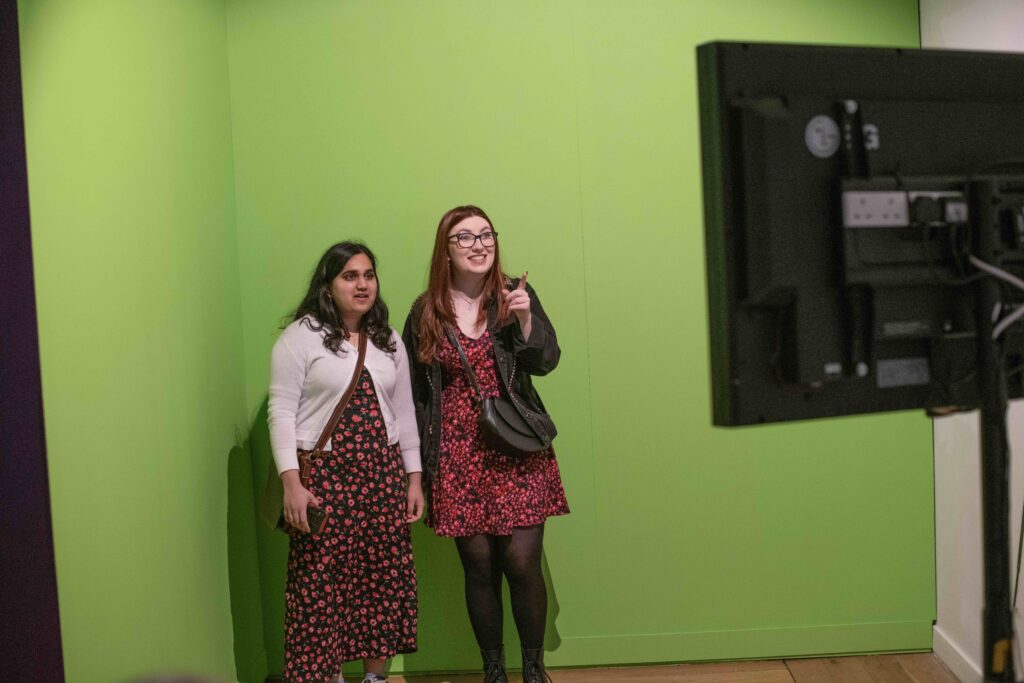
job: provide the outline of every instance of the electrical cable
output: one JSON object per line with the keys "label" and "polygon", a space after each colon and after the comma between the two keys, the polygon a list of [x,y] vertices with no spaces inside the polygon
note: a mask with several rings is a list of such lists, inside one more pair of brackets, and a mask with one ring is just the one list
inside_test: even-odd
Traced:
{"label": "electrical cable", "polygon": [[[972,255],[968,258],[974,266],[1007,283],[1011,284],[1024,292],[1024,281],[998,267],[989,264]],[[1015,612],[1016,607],[1022,564],[1024,545],[1024,508],[1022,508],[1013,596],[1011,607]],[[1014,311],[1002,319],[993,329],[992,338],[996,339],[1012,324],[1024,316],[1024,305],[1021,305]],[[1015,374],[1023,368],[1018,366],[1005,373],[1008,376]],[[1019,647],[1014,649],[1018,657],[1024,659],[1021,655]]]}
{"label": "electrical cable", "polygon": [[993,339],[995,339],[1011,325],[1022,317],[1024,317],[1024,305],[1021,305],[1015,310],[1000,321],[993,329]]}
{"label": "electrical cable", "polygon": [[[971,255],[969,258],[971,264],[983,271],[999,279],[1012,285],[1022,291],[1024,291],[1024,281],[1008,272]],[[991,338],[996,339],[1011,325],[1023,317],[1024,317],[1024,306],[1019,306],[1016,310],[1006,316],[994,326]]]}
{"label": "electrical cable", "polygon": [[[1020,522],[1016,568],[1013,595],[1011,605],[1011,618],[1015,625],[1016,619],[1016,610],[1022,563],[1022,549],[1024,549],[1024,507],[1022,507]],[[1021,652],[1021,641],[1017,638],[1012,638],[1016,645],[1013,649],[1019,661],[1014,662],[1019,671],[1022,664],[1024,664],[1024,653]],[[1024,368],[1023,364],[1013,369],[1014,373]],[[1007,443],[1007,452],[1009,456],[1009,446]],[[1009,463],[1009,457],[1006,459]]]}
{"label": "electrical cable", "polygon": [[1008,377],[1012,377],[1014,375],[1019,373],[1024,370],[1024,363],[1020,363],[1016,365],[1005,371],[1005,375]]}
{"label": "electrical cable", "polygon": [[[936,226],[922,223],[919,227],[921,227],[921,237],[919,243],[924,261],[936,284],[958,287],[968,285],[983,277],[983,273],[974,273],[967,275],[957,252],[961,245],[957,243],[958,239],[957,225],[948,225],[949,231],[947,242],[949,246],[949,257],[953,264],[953,268],[957,273],[957,277],[951,278],[944,277],[937,269],[938,264],[929,252],[928,247],[933,238],[930,231]],[[858,257],[864,260],[862,256],[858,253]],[[856,242],[853,248],[857,248]]]}
{"label": "electrical cable", "polygon": [[[1024,291],[1024,281],[997,267],[982,261],[973,255],[969,255],[969,262],[981,270]],[[1016,621],[1016,607],[1024,549],[1024,508],[1022,508],[1015,579],[1011,608],[1011,620]],[[994,340],[1011,325],[1024,315],[1024,303],[994,327],[992,336]],[[971,176],[971,181],[984,172],[1014,166],[1024,166],[1024,158],[1012,158],[986,166],[974,172]],[[1011,654],[1016,656],[1010,661],[1019,672],[1024,662],[1024,655],[1021,651],[1021,639],[1012,638],[1014,645],[1011,650]],[[1009,377],[1024,370],[1024,362],[1007,370],[1005,366],[1005,357],[1001,357],[1005,377]],[[1009,457],[1009,444],[1005,443],[1005,448]]]}
{"label": "electrical cable", "polygon": [[1017,598],[1020,578],[1022,561],[1022,556],[1021,549],[1024,544],[1024,508],[1022,508],[1022,522],[1020,526],[1020,534],[1018,544],[1018,554],[1016,566],[1016,575],[1014,585],[1014,589],[1012,607],[1016,607]]}
{"label": "electrical cable", "polygon": [[998,278],[1007,282],[1024,291],[1024,281],[1004,270],[979,259],[975,256],[971,255],[969,259],[972,265]]}

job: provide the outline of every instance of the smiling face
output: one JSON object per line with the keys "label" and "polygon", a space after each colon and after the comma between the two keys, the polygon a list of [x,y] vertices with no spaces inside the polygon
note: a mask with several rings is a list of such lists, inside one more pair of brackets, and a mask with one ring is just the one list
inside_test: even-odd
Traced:
{"label": "smiling face", "polygon": [[365,254],[359,253],[350,258],[341,271],[332,281],[330,287],[331,297],[343,320],[350,320],[356,318],[360,318],[368,312],[376,301],[378,286],[376,275],[371,261]]}
{"label": "smiling face", "polygon": [[[448,255],[454,272],[464,274],[483,275],[489,272],[494,263],[496,235],[488,221],[481,216],[470,216],[453,226],[448,232]],[[472,245],[468,244],[472,238]]]}

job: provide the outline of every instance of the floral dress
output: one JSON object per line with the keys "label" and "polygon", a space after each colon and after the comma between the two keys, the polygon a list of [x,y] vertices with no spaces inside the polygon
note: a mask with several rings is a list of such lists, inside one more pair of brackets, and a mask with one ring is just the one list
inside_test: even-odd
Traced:
{"label": "floral dress", "polygon": [[[439,536],[458,537],[480,534],[510,535],[513,528],[531,526],[542,523],[550,516],[569,514],[569,510],[554,453],[551,448],[525,457],[510,456],[497,452],[486,444],[477,427],[479,404],[456,349],[446,342],[442,347],[439,358],[442,372],[442,417],[441,454],[437,474],[432,483],[432,498],[428,522]],[[498,396],[501,391],[491,337],[487,331],[478,339],[471,339],[459,330],[459,338],[485,397]]]}
{"label": "floral dress", "polygon": [[324,530],[318,535],[295,533],[291,537],[286,587],[285,678],[290,683],[334,680],[343,662],[363,658],[386,658],[416,650],[417,610],[417,586],[407,514],[407,483],[399,447],[389,443],[371,376],[364,367],[354,393],[332,437],[332,449],[311,472],[310,491],[321,499],[329,514]]}

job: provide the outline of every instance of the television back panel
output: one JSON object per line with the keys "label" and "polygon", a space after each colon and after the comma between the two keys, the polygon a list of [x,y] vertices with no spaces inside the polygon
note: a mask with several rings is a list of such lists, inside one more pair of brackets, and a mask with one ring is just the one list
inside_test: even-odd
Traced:
{"label": "television back panel", "polygon": [[[870,202],[921,195],[936,208],[972,202],[971,219],[978,215],[969,185],[980,176],[1024,159],[1024,56],[992,53],[712,42],[698,48],[713,406],[715,425],[738,425],[949,405],[975,406],[973,295],[968,276],[952,253],[971,239],[969,226],[871,225],[869,221],[891,222],[889,204],[877,204],[867,218],[844,215],[844,195]],[[862,158],[858,169],[841,143],[850,108],[855,110]],[[1002,177],[988,203],[1014,204],[1015,176]],[[1008,247],[1000,266],[1024,276],[1024,250]],[[1006,347],[1011,361],[1021,355],[1022,335],[1014,328],[1007,334]],[[1019,373],[1008,382],[1011,397],[1024,393]]]}

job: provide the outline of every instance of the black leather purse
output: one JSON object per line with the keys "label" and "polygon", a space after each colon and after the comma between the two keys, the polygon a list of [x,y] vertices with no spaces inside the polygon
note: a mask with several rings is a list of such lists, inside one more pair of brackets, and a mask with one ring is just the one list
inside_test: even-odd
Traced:
{"label": "black leather purse", "polygon": [[[451,344],[458,352],[465,371],[479,402],[480,410],[477,423],[486,443],[496,450],[507,455],[523,457],[542,451],[549,447],[554,434],[538,433],[524,418],[520,411],[538,414],[523,407],[519,404],[512,404],[515,399],[510,386],[505,388],[507,397],[503,396],[484,398],[479,386],[475,373],[453,328],[446,325],[447,335]],[[550,418],[544,414],[545,421],[550,422]],[[510,385],[513,377],[509,377]]]}

